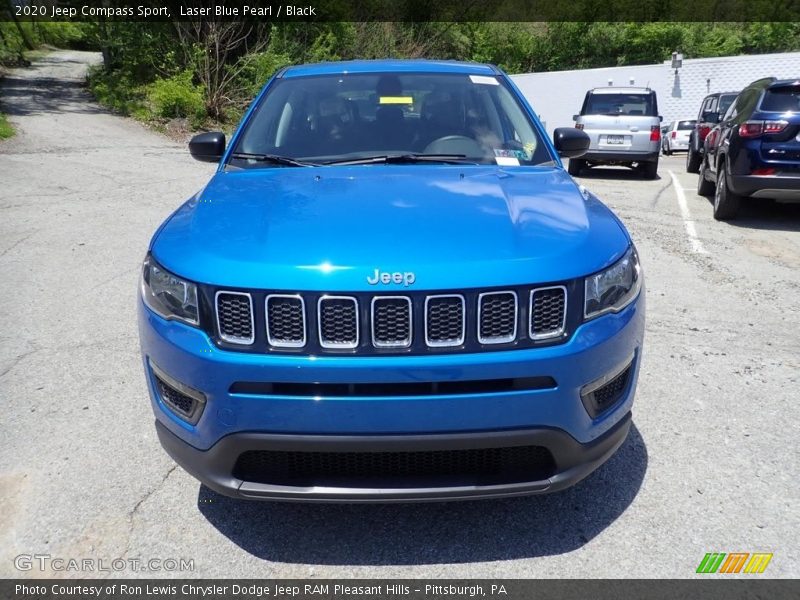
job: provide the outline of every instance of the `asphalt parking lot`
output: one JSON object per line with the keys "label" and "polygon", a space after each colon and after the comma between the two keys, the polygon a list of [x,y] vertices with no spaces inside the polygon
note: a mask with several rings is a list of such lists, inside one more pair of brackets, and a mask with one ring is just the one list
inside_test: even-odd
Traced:
{"label": "asphalt parking lot", "polygon": [[695,194],[696,176],[685,173],[682,154],[661,158],[658,180],[645,180],[623,169],[597,169],[578,180],[616,210],[635,238],[646,274],[648,317],[645,354],[634,411],[634,427],[624,446],[605,466],[573,489],[554,495],[496,501],[408,505],[301,505],[234,501],[209,492],[170,461],[156,439],[139,356],[134,305],[140,264],[154,228],[207,180],[214,167],[192,161],[186,148],[127,119],[111,115],[92,103],[82,86],[86,63],[99,57],[81,52],[57,52],[4,79],[0,100],[18,135],[0,144],[0,277],[6,294],[0,306],[0,394],[4,415],[0,427],[0,577],[89,576],[93,573],[17,570],[14,557],[35,554],[64,558],[194,560],[193,572],[121,572],[128,576],[333,577],[692,577],[705,552],[772,552],[768,575],[788,578],[800,572],[800,495],[796,408],[800,377],[800,206],[747,204],[740,219],[729,224],[713,221],[710,201]]}

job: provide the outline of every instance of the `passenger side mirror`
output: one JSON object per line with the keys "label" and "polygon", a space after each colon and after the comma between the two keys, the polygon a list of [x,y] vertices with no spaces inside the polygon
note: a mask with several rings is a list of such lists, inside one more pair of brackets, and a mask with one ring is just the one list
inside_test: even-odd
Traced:
{"label": "passenger side mirror", "polygon": [[559,155],[564,158],[575,158],[583,155],[588,150],[590,143],[590,138],[584,131],[571,127],[563,127],[554,129],[553,139],[555,148]]}
{"label": "passenger side mirror", "polygon": [[224,153],[226,140],[224,134],[220,132],[209,132],[200,134],[194,136],[189,143],[189,150],[192,157],[198,161],[216,163],[220,161]]}
{"label": "passenger side mirror", "polygon": [[658,118],[659,122],[662,122],[663,120],[663,116],[660,116],[659,114]]}
{"label": "passenger side mirror", "polygon": [[578,114],[574,114],[572,117],[573,122],[574,121],[577,121],[579,116]]}

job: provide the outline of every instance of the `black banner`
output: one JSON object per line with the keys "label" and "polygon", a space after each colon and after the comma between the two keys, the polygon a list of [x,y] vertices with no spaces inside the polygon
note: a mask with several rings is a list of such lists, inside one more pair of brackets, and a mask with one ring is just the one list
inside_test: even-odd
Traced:
{"label": "black banner", "polygon": [[109,20],[158,22],[204,19],[268,22],[305,21],[393,21],[397,22],[510,21],[535,22],[560,21],[612,21],[640,22],[663,21],[692,22],[763,22],[800,21],[800,0],[573,0],[566,2],[559,0],[421,0],[114,0],[93,1],[78,0],[4,0],[5,7],[0,10],[0,20],[83,21]]}
{"label": "black banner", "polygon": [[800,596],[800,580],[764,580],[751,575],[746,579],[726,579],[716,576],[687,580],[522,580],[518,579],[428,580],[411,579],[381,580],[354,579],[328,580],[173,580],[166,579],[136,580],[81,579],[77,580],[0,580],[0,598],[7,600],[123,600],[149,598],[184,600],[249,600],[262,599],[323,600],[351,600],[361,598],[377,600],[420,600],[482,598],[489,600],[793,600]]}

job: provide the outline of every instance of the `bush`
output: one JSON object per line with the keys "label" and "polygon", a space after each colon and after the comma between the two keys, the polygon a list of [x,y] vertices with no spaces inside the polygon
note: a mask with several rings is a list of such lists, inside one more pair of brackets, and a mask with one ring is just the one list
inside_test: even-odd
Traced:
{"label": "bush", "polygon": [[188,70],[167,79],[159,79],[148,86],[147,98],[152,107],[153,114],[158,117],[167,118],[187,118],[195,124],[199,124],[204,120],[206,113],[202,89],[192,82],[192,74]]}
{"label": "bush", "polygon": [[14,130],[3,113],[0,113],[0,139],[6,139],[11,137],[15,134]]}

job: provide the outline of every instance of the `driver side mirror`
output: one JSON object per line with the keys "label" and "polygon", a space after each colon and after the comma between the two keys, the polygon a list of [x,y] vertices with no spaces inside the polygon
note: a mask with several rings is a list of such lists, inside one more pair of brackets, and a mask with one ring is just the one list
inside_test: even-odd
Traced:
{"label": "driver side mirror", "polygon": [[189,150],[192,157],[198,161],[216,163],[220,161],[225,151],[225,135],[220,132],[208,132],[200,134],[194,136],[189,143]]}
{"label": "driver side mirror", "polygon": [[574,158],[584,155],[589,148],[591,138],[582,130],[571,127],[562,127],[554,129],[553,139],[555,148],[561,158]]}
{"label": "driver side mirror", "polygon": [[714,111],[703,111],[701,118],[702,121],[707,122],[714,124],[719,123],[721,119],[721,115]]}

